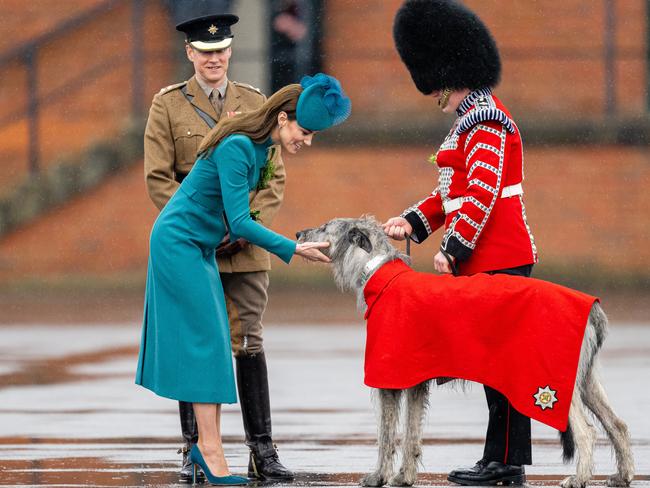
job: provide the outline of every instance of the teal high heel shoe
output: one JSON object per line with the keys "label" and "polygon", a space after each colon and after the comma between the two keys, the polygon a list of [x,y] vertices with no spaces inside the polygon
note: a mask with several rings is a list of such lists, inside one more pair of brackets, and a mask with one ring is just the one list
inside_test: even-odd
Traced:
{"label": "teal high heel shoe", "polygon": [[222,477],[214,476],[211,472],[198,447],[199,445],[193,444],[190,453],[190,461],[194,463],[193,480],[193,484],[196,484],[197,470],[199,465],[203,470],[207,481],[213,485],[224,486],[239,486],[248,484],[249,479],[244,477],[233,475],[224,476]]}

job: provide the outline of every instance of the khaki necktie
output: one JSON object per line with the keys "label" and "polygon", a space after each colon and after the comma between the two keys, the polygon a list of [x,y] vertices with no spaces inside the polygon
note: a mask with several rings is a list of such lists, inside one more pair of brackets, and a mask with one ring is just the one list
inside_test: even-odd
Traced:
{"label": "khaki necktie", "polygon": [[215,89],[210,93],[209,99],[214,108],[217,115],[217,121],[221,116],[223,108],[223,100],[219,91]]}

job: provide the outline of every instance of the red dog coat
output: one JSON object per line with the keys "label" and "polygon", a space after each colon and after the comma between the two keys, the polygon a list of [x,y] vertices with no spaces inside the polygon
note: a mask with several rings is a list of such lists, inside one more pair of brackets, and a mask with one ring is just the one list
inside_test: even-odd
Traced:
{"label": "red dog coat", "polygon": [[411,387],[425,380],[438,377],[451,377],[474,381],[491,387],[503,393],[519,412],[559,430],[566,430],[582,341],[590,310],[596,298],[568,288],[540,280],[515,276],[479,274],[459,277],[416,272],[398,259],[380,267],[371,277],[365,287],[367,334],[365,358],[365,384],[373,388],[402,389]]}

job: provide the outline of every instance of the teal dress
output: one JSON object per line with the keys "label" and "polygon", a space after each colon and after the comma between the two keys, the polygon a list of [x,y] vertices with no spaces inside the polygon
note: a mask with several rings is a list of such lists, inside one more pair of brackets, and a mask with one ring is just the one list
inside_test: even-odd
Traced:
{"label": "teal dress", "polygon": [[223,290],[215,258],[215,249],[227,232],[225,218],[228,224],[231,240],[243,238],[273,253],[288,263],[295,252],[296,243],[258,224],[250,217],[249,192],[257,186],[261,172],[267,161],[267,149],[272,144],[271,139],[259,145],[246,136],[237,134],[226,137],[205,159],[198,159],[193,168],[155,221],[151,234],[143,325],[136,382],[161,396],[181,401],[205,403],[233,403],[237,401],[231,354],[229,325]]}

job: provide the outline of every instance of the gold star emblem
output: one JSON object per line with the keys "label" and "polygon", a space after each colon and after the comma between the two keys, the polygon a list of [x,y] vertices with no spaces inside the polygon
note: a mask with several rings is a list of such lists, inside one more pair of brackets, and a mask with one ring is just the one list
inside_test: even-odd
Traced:
{"label": "gold star emblem", "polygon": [[213,24],[212,23],[208,29],[208,30],[211,35],[215,35],[218,31],[218,28]]}

